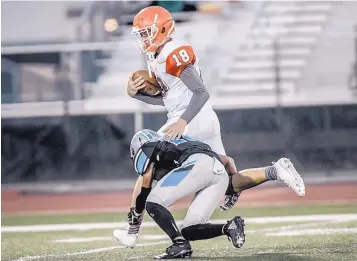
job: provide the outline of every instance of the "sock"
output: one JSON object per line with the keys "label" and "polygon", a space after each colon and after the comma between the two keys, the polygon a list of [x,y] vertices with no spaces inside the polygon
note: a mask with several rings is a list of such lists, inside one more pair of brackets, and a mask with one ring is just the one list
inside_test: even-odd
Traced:
{"label": "sock", "polygon": [[228,228],[226,223],[225,225],[223,225],[222,229],[222,233],[223,235],[227,235],[227,232]]}
{"label": "sock", "polygon": [[265,175],[268,180],[277,180],[277,171],[275,167],[273,166],[269,166],[265,168]]}
{"label": "sock", "polygon": [[159,226],[171,239],[174,243],[174,239],[175,239],[181,236],[182,238],[182,235],[179,230],[171,213],[164,207],[163,206],[156,203],[151,202],[147,202],[146,205],[146,209],[148,213]]}
{"label": "sock", "polygon": [[180,238],[177,238],[173,240],[172,239],[173,243],[185,243],[187,240],[181,236]]}
{"label": "sock", "polygon": [[198,240],[202,240],[209,239],[224,235],[225,234],[224,227],[226,225],[220,224],[212,224],[206,223],[208,224],[199,224],[186,227],[182,229],[182,234],[186,240],[191,241]]}

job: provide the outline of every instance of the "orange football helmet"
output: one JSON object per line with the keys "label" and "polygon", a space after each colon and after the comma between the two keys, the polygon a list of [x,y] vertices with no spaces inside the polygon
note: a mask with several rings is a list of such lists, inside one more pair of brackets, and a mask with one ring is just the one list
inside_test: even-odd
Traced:
{"label": "orange football helmet", "polygon": [[132,34],[136,35],[138,39],[137,42],[138,42],[141,53],[152,52],[156,51],[158,47],[167,42],[175,30],[175,23],[170,12],[165,9],[165,8],[157,6],[151,6],[141,10],[135,17],[133,21]]}

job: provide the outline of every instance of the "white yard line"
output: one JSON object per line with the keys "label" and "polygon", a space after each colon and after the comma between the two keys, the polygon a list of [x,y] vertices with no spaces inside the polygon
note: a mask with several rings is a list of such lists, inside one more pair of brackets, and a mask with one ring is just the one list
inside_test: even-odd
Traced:
{"label": "white yard line", "polygon": [[291,225],[274,227],[269,228],[265,228],[252,230],[248,230],[244,231],[248,234],[251,233],[261,233],[268,232],[285,231],[291,229],[305,227],[309,227],[325,224],[325,221],[324,223],[320,222],[315,222],[313,223],[308,223]]}
{"label": "white yard line", "polygon": [[[357,214],[341,214],[337,215],[309,215],[293,216],[271,217],[246,218],[247,223],[263,224],[285,222],[310,222],[312,223],[304,224],[286,225],[278,227],[253,230],[248,230],[245,232],[250,233],[262,232],[267,236],[285,236],[308,235],[350,234],[353,233],[357,233],[357,228],[342,228],[326,229],[322,228],[316,229],[300,229],[303,228],[318,225],[322,225],[326,223],[336,223],[357,220]],[[87,223],[85,224],[66,224],[27,226],[12,226],[2,227],[2,232],[33,232],[75,230],[85,230],[124,227],[125,223]],[[13,260],[14,261],[26,261],[40,259],[46,259],[52,257],[58,258],[65,257],[90,254],[125,248],[125,246],[113,246],[65,254],[37,256],[28,256]],[[59,239],[51,242],[58,243],[72,243],[81,242],[104,241],[115,240],[111,237],[93,237],[89,238],[77,238]],[[161,234],[162,235],[144,235],[140,236],[140,239],[145,240],[161,240],[169,238],[165,235]],[[136,245],[138,247],[149,246],[170,243],[170,241],[163,241],[148,243],[140,243]],[[153,222],[145,222],[142,227],[153,227],[157,225]],[[211,223],[225,223],[227,220],[212,220]],[[139,259],[145,256],[138,256],[134,259]]]}
{"label": "white yard line", "polygon": [[88,237],[86,238],[73,238],[59,239],[51,241],[53,243],[82,243],[87,242],[104,241],[114,241],[116,240],[112,237]]}
{"label": "white yard line", "polygon": [[[288,232],[294,230],[303,228],[307,228],[315,226],[327,226],[328,224],[332,224],[341,223],[345,220],[334,220],[325,222],[327,221],[309,223],[289,225],[285,225],[276,227],[257,229],[245,230],[246,234],[263,233],[268,236],[272,234]],[[49,242],[53,243],[79,243],[99,241],[115,241],[113,237],[88,237],[86,238],[71,238],[59,239],[51,241]],[[161,240],[168,239],[168,236],[164,234],[159,234],[157,235],[139,235],[139,240]]]}
{"label": "white yard line", "polygon": [[[127,224],[123,222],[105,222],[101,223],[85,223],[63,224],[34,225],[24,226],[5,226],[1,228],[1,232],[32,232],[75,231],[82,231],[100,229],[118,229],[123,228]],[[269,217],[265,217],[245,218],[245,223],[258,224],[264,224],[286,222],[301,222],[324,221],[338,221],[336,220],[350,221],[357,220],[357,214],[323,214],[321,215],[305,215],[289,216]],[[157,227],[156,222],[144,222],[141,227]],[[213,223],[226,223],[226,219],[219,220],[213,220],[209,222]],[[183,222],[178,220],[177,224],[180,226]]]}
{"label": "white yard line", "polygon": [[[88,237],[86,238],[75,238],[59,239],[51,241],[53,243],[81,243],[85,242],[104,241],[114,241],[116,240],[112,237]],[[162,234],[163,235],[139,235],[139,240],[159,240],[168,239],[170,238],[166,235]]]}
{"label": "white yard line", "polygon": [[276,223],[287,222],[301,222],[322,221],[326,221],[341,220],[350,221],[357,220],[357,214],[320,214],[318,215],[303,215],[287,216],[267,217],[249,218],[245,218],[246,222],[260,224]]}
{"label": "white yard line", "polygon": [[268,236],[289,236],[308,235],[321,235],[340,234],[348,234],[357,233],[357,228],[337,228],[335,229],[309,229],[293,231],[285,231],[270,233],[265,234]]}
{"label": "white yard line", "polygon": [[[326,222],[320,223],[322,222],[313,222],[315,223],[299,224],[286,226],[282,226],[270,228],[266,228],[249,230],[245,230],[246,234],[260,233],[269,232],[275,232],[286,231],[292,229],[303,228],[326,224]],[[71,238],[59,239],[51,241],[49,242],[54,243],[82,243],[86,242],[105,241],[114,241],[116,240],[112,237],[88,237],[84,238]],[[170,238],[166,235],[162,234],[160,235],[139,235],[139,239],[142,240],[161,240]],[[329,222],[327,223],[331,223],[333,222]]]}
{"label": "white yard line", "polygon": [[334,220],[324,221],[315,222],[299,224],[287,225],[275,227],[267,228],[252,230],[246,230],[247,233],[256,233],[269,232],[288,231],[293,229],[306,228],[316,226],[327,226],[330,224],[334,224],[343,223],[347,221],[356,220],[349,217],[347,217],[338,220]]}
{"label": "white yard line", "polygon": [[146,257],[148,256],[142,255],[140,256],[136,256],[128,258],[128,260],[141,259]]}
{"label": "white yard line", "polygon": [[[66,254],[54,255],[34,256],[30,256],[24,257],[17,259],[12,260],[14,261],[25,261],[39,259],[45,259],[51,257],[64,257],[73,256],[90,254],[102,252],[110,251],[110,250],[126,248],[125,246],[117,246],[113,247],[100,248],[84,251],[77,252]],[[170,241],[158,241],[160,242],[147,243],[137,244],[136,247],[142,247],[156,245],[170,243]]]}

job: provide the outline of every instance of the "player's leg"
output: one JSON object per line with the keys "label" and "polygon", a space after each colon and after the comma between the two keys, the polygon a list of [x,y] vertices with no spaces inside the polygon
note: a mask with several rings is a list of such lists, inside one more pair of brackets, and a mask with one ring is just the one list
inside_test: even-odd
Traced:
{"label": "player's leg", "polygon": [[213,111],[212,121],[213,123],[213,130],[212,135],[208,143],[211,147],[213,151],[220,155],[226,155],[226,153],[223,144],[221,134],[221,129],[219,120],[217,114]]}
{"label": "player's leg", "polygon": [[199,240],[203,240],[225,235],[232,241],[234,246],[238,248],[242,246],[245,240],[244,229],[244,222],[240,217],[236,217],[226,223],[216,224],[207,223],[225,192],[228,184],[228,174],[224,172],[220,175],[214,175],[210,186],[197,193],[189,208],[183,223],[182,235],[189,241]]}
{"label": "player's leg", "polygon": [[263,183],[267,181],[280,181],[284,183],[295,191],[297,195],[301,196],[305,196],[305,186],[303,180],[299,174],[290,160],[286,158],[280,158],[277,162],[270,166],[260,168],[256,168],[248,169],[240,171],[236,174],[231,177],[231,181],[227,191],[225,201],[223,206],[221,206],[221,210],[224,211],[230,209],[237,201],[240,193],[244,190],[254,187]]}
{"label": "player's leg", "polygon": [[220,125],[218,117],[214,111],[206,111],[208,112],[203,112],[200,118],[195,117],[193,121],[197,119],[197,125],[193,130],[189,129],[187,135],[193,138],[205,143],[209,145],[214,152],[221,155],[226,155],[221,136]]}
{"label": "player's leg", "polygon": [[290,187],[300,196],[304,196],[305,192],[305,188],[304,183],[301,177],[298,173],[289,159],[285,158],[280,158],[277,162],[270,166],[259,168],[255,168],[243,170],[238,172],[238,175],[232,175],[232,184],[235,192],[240,192],[244,190],[248,189],[261,184],[267,181],[282,181]]}
{"label": "player's leg", "polygon": [[233,188],[236,193],[240,193],[244,190],[254,187],[263,183],[270,180],[276,180],[277,178],[277,172],[275,167],[273,166],[268,166],[266,167],[256,168],[246,169],[238,172],[238,174],[232,176],[232,182]]}
{"label": "player's leg", "polygon": [[209,145],[213,151],[220,155],[226,155],[226,154],[221,137],[221,135],[215,135],[214,137],[210,138],[203,142]]}
{"label": "player's leg", "polygon": [[207,155],[201,154],[196,154],[189,157],[181,167],[172,171],[161,180],[157,184],[153,189],[148,197],[146,205],[146,210],[148,213],[165,233],[169,236],[173,243],[164,254],[157,257],[158,258],[168,258],[189,256],[193,253],[191,247],[188,241],[183,238],[181,233],[177,226],[173,216],[167,208],[177,201],[187,196],[203,189],[210,183],[210,177],[209,173],[212,172],[213,164],[213,159]]}
{"label": "player's leg", "polygon": [[220,155],[226,155],[226,153],[223,144],[221,134],[221,129],[219,120],[217,115],[213,110],[211,113],[211,125],[212,127],[210,129],[211,131],[209,136],[205,142],[206,143],[210,146],[213,151]]}

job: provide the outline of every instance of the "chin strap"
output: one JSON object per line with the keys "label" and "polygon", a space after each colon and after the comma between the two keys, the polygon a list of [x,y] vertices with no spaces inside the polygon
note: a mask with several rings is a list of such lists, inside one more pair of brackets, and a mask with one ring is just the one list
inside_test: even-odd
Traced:
{"label": "chin strap", "polygon": [[148,51],[146,54],[147,58],[146,56],[147,60],[147,65],[149,73],[150,78],[152,78],[152,72],[150,62],[154,61],[154,53],[152,52],[149,53]]}

